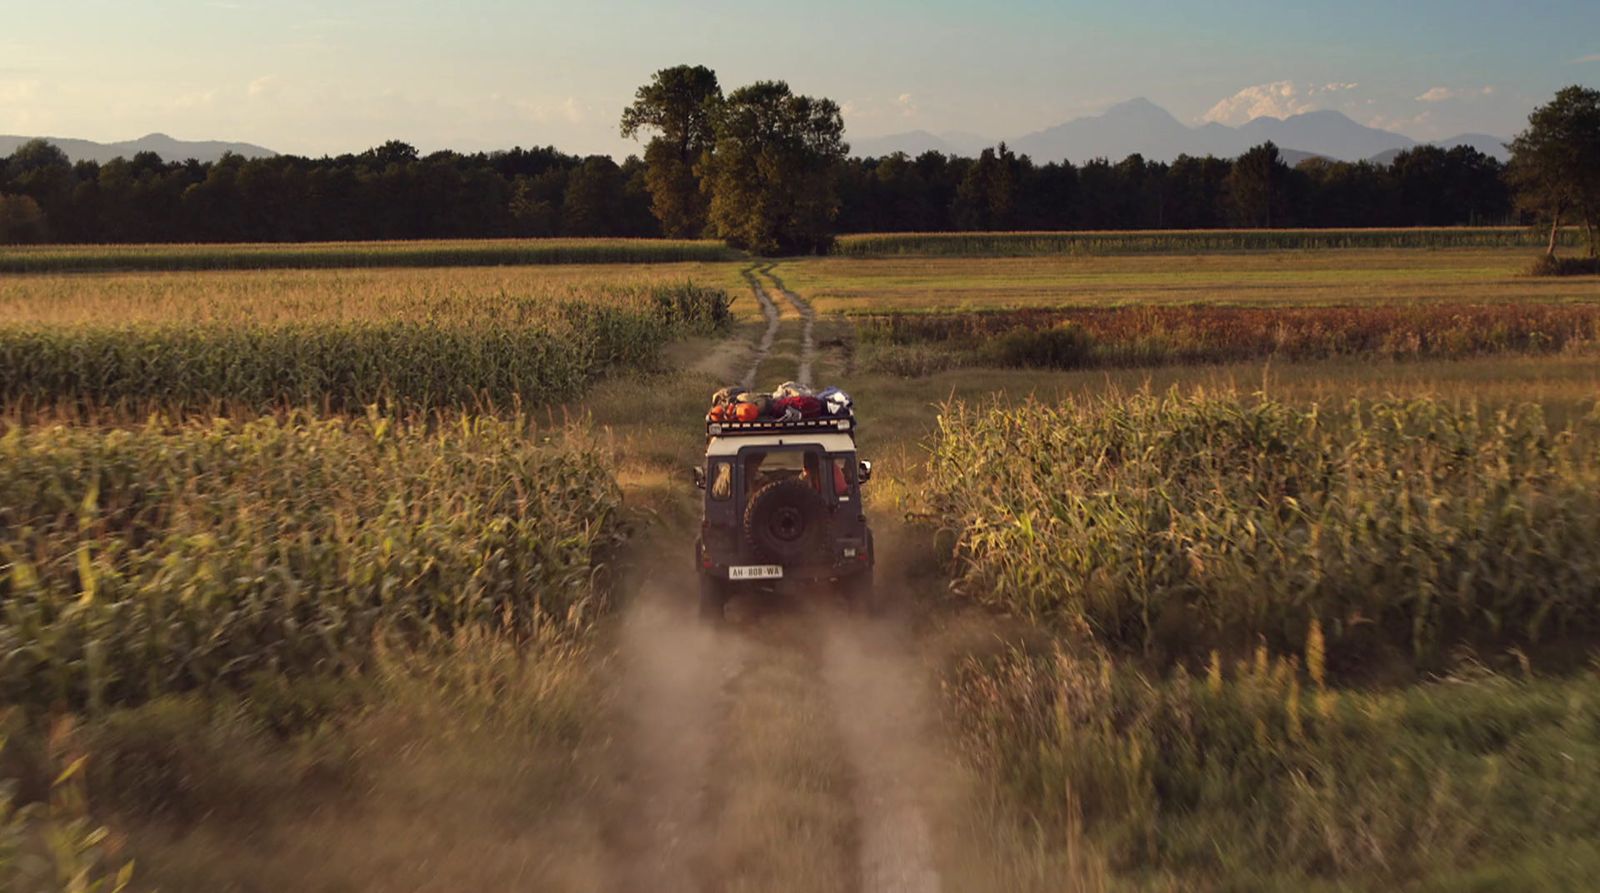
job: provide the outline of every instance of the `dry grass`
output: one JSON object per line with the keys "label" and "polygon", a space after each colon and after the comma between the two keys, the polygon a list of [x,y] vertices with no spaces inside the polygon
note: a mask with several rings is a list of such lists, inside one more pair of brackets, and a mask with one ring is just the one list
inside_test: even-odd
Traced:
{"label": "dry grass", "polygon": [[[1446,679],[1397,690],[1340,691],[1319,683],[1310,649],[1281,657],[1261,652],[1242,662],[1217,661],[1169,676],[1152,676],[1085,649],[991,648],[950,664],[945,676],[951,722],[962,729],[963,748],[1009,802],[1029,816],[1042,837],[1070,841],[1080,833],[1108,860],[1116,889],[1207,891],[1254,890],[1586,890],[1600,862],[1594,836],[1600,833],[1600,752],[1593,671],[1565,680],[1496,677],[1468,664]],[[1071,847],[1061,843],[1041,851],[1037,865],[1059,860]]]}
{"label": "dry grass", "polygon": [[[220,736],[213,730],[227,726],[225,707],[192,705],[152,749],[131,750],[130,732],[100,732],[96,743],[104,793],[119,809],[114,824],[129,831],[127,851],[137,859],[139,886],[146,889],[244,891],[351,891],[501,889],[588,891],[607,887],[613,876],[592,791],[595,781],[587,756],[597,745],[589,717],[597,692],[596,661],[569,646],[529,651],[511,639],[483,633],[461,635],[421,650],[389,653],[369,677],[371,705],[319,733],[285,740],[249,726]],[[133,786],[141,776],[181,766],[197,790],[188,810],[156,809]]]}

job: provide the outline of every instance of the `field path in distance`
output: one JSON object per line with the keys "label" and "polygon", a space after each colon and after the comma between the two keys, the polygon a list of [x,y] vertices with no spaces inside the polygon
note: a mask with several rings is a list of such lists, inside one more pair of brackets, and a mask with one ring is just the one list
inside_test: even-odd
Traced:
{"label": "field path in distance", "polygon": [[742,272],[762,310],[766,321],[766,327],[758,344],[750,365],[742,380],[742,385],[748,389],[753,389],[759,368],[770,352],[777,335],[781,322],[779,309],[750,268]]}

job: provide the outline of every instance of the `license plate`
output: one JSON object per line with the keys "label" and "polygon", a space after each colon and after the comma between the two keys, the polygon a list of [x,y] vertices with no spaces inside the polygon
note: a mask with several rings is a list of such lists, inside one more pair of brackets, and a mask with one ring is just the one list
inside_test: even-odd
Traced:
{"label": "license plate", "polygon": [[778,579],[783,577],[783,567],[776,565],[753,565],[749,566],[730,566],[728,572],[730,580]]}

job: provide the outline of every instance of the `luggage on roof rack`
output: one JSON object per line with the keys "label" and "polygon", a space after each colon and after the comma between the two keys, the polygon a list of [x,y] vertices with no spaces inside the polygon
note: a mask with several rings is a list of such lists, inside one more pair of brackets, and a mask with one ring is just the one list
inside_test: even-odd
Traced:
{"label": "luggage on roof rack", "polygon": [[706,419],[707,436],[729,436],[752,435],[842,433],[854,435],[857,429],[855,418],[850,414],[788,420],[782,419],[760,419],[751,421]]}
{"label": "luggage on roof rack", "polygon": [[853,433],[856,427],[851,398],[838,388],[826,388],[818,394],[790,381],[775,389],[771,395],[757,393],[735,385],[722,388],[713,394],[706,418],[708,436],[751,434],[845,432]]}

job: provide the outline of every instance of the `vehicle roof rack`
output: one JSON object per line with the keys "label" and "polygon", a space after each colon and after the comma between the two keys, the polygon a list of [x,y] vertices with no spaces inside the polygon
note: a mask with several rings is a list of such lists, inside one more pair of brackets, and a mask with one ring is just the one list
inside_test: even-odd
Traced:
{"label": "vehicle roof rack", "polygon": [[853,436],[857,430],[855,416],[851,413],[843,415],[810,418],[788,421],[777,419],[766,419],[747,421],[719,421],[706,419],[707,437],[745,436],[753,435],[844,433]]}

